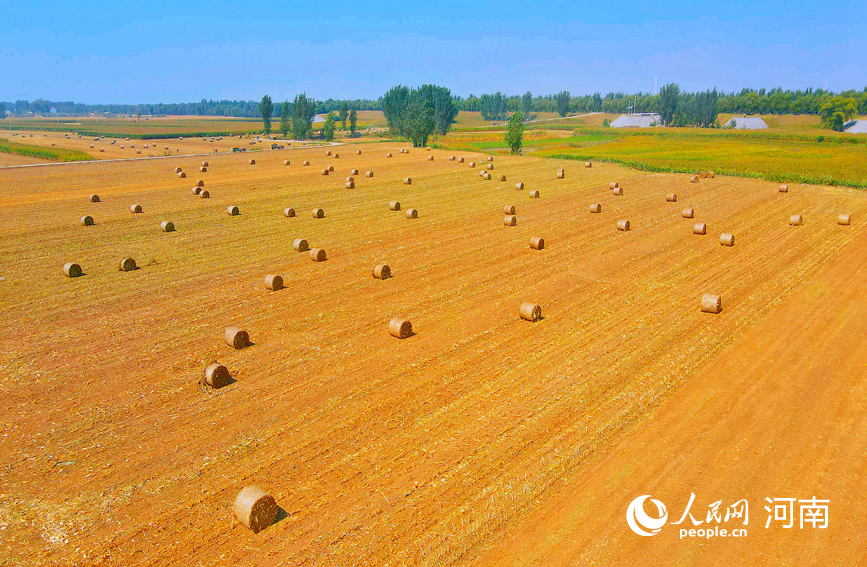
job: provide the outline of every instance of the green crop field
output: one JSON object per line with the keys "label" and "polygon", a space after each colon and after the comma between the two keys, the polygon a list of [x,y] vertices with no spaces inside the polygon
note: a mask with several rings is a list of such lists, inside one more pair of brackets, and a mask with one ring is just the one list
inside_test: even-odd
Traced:
{"label": "green crop field", "polygon": [[[813,125],[804,120],[800,124],[785,123],[780,130],[738,131],[694,128],[625,130],[606,128],[575,128],[570,132],[548,129],[527,131],[524,138],[524,154],[538,157],[615,162],[642,170],[686,173],[709,169],[724,175],[760,178],[775,181],[785,181],[867,188],[867,136],[808,134]],[[437,147],[459,150],[508,153],[502,131],[497,132],[457,133],[437,140]]]}
{"label": "green crop field", "polygon": [[4,153],[47,160],[68,162],[75,161],[86,161],[94,159],[91,155],[81,151],[55,147],[27,145],[14,142],[0,138],[0,153]]}

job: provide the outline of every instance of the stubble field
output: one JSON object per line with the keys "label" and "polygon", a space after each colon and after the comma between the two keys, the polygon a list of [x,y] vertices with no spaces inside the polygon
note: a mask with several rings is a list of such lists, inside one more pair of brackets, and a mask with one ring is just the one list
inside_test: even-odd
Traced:
{"label": "stubble field", "polygon": [[[555,522],[585,508],[592,492],[567,493],[564,488],[592,481],[595,468],[698,384],[734,395],[735,378],[755,367],[756,353],[736,346],[759,335],[768,350],[812,333],[779,332],[780,311],[818,302],[822,311],[853,310],[851,293],[802,295],[830,266],[863,288],[844,260],[867,249],[863,234],[867,202],[859,190],[793,185],[785,195],[769,182],[719,177],[691,185],[686,175],[642,173],[614,165],[496,156],[492,173],[509,181],[486,181],[443,151],[398,153],[398,144],[339,146],[337,160],[320,148],[0,170],[0,298],[5,312],[0,359],[0,564],[135,565],[434,565],[492,563],[529,564],[542,552],[552,564],[599,550],[600,540],[570,538],[540,552],[528,542],[551,541],[571,528]],[[231,501],[249,483],[272,493],[283,510],[276,524],[255,535],[232,518]],[[845,448],[864,434],[864,403],[835,406],[824,415]],[[795,450],[782,425],[793,419],[791,406],[780,402],[762,417],[780,436],[776,451]],[[215,360],[227,365],[235,381],[217,391],[199,385],[203,368]],[[605,540],[614,542],[628,533],[615,497],[606,502]],[[221,338],[231,324],[248,329],[253,346],[233,351]],[[841,453],[832,481],[864,469],[864,455]],[[387,322],[396,315],[411,319],[416,335],[402,341],[388,335]],[[327,250],[328,260],[319,264],[291,248],[295,237]],[[545,319],[532,324],[517,317],[522,301],[539,302]],[[700,313],[698,306],[704,292],[723,296],[722,314]],[[283,274],[286,289],[268,292],[261,281],[269,273]],[[864,390],[863,372],[840,377],[840,388]],[[420,211],[416,220],[388,210],[392,199]],[[777,559],[795,552],[789,539],[769,543]],[[394,278],[375,281],[370,270],[386,260]],[[517,206],[517,227],[503,226],[503,206]],[[134,257],[141,269],[125,273],[115,267],[122,256]],[[85,276],[66,279],[60,266],[80,262]],[[732,439],[710,436],[710,455],[729,447]],[[201,178],[212,197],[200,200],[189,189]],[[661,459],[638,443],[630,458]],[[343,188],[351,167],[360,169],[355,189]],[[736,233],[735,247],[719,246],[721,232]],[[863,369],[867,354],[856,350],[848,364]],[[709,562],[713,557],[694,545],[690,557]],[[529,249],[532,236],[545,237],[544,250]],[[707,222],[708,235],[693,235],[694,222]],[[606,189],[613,179],[626,189],[622,197]],[[858,533],[854,521],[840,528],[840,537]],[[853,214],[852,226],[836,225],[842,212]],[[788,226],[789,215],[803,214],[804,226]],[[707,379],[708,369],[723,365],[729,371]],[[631,220],[632,231],[616,231],[619,219]],[[159,231],[163,220],[175,222],[174,234]],[[686,206],[695,207],[695,220],[680,217]],[[78,224],[84,214],[93,215],[95,227]],[[202,158],[211,161],[208,173],[196,172]],[[865,509],[850,495],[854,518]],[[313,219],[312,208],[323,207],[326,218]],[[863,333],[864,317],[847,322]],[[589,214],[590,203],[601,203],[602,214]],[[142,204],[143,214],[129,214],[132,203]],[[240,207],[239,217],[225,214],[229,205]],[[795,374],[776,377],[781,389]],[[543,523],[537,514],[559,509]],[[814,482],[807,472],[793,484]],[[625,482],[623,492],[645,490]],[[821,434],[822,421],[805,434]],[[178,180],[175,165],[190,173]],[[298,217],[281,215],[291,205]],[[464,152],[469,163],[483,156]]]}

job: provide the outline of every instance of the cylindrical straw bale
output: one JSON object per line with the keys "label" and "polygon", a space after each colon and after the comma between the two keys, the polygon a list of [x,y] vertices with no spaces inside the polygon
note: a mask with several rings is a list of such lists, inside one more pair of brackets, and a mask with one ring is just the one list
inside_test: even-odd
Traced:
{"label": "cylindrical straw bale", "polygon": [[377,279],[384,280],[389,278],[391,274],[390,267],[386,264],[382,263],[376,265],[373,271],[373,277]]}
{"label": "cylindrical straw bale", "polygon": [[531,322],[535,322],[540,320],[542,316],[541,307],[537,304],[530,302],[523,302],[521,305],[519,310],[520,318]]}
{"label": "cylindrical straw bale", "polygon": [[717,314],[722,310],[721,298],[719,295],[709,294],[704,294],[701,301],[701,312]]}
{"label": "cylindrical straw bale", "polygon": [[224,336],[225,342],[230,346],[236,349],[241,349],[247,347],[249,344],[249,334],[244,330],[234,326],[226,329]]}
{"label": "cylindrical straw bale", "polygon": [[275,291],[283,288],[283,280],[282,276],[275,274],[268,274],[264,279],[264,284],[267,289]]}
{"label": "cylindrical straw bale", "polygon": [[213,388],[220,388],[228,384],[230,379],[230,375],[227,368],[225,366],[218,363],[213,363],[207,367],[205,371],[205,382]]}
{"label": "cylindrical straw bale", "polygon": [[530,248],[537,250],[542,250],[545,246],[545,242],[543,238],[539,237],[531,237],[529,244]]}
{"label": "cylindrical straw bale", "polygon": [[255,533],[259,532],[274,523],[278,511],[278,507],[274,498],[256,486],[246,486],[238,495],[234,503],[234,513],[239,521]]}

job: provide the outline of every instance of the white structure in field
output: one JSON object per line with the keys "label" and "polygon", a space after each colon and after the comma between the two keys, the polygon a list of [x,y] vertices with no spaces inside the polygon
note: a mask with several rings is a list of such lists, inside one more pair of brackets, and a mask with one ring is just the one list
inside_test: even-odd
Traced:
{"label": "white structure in field", "polygon": [[867,120],[853,120],[845,125],[844,132],[849,133],[855,134],[862,133],[867,133]]}
{"label": "white structure in field", "polygon": [[312,123],[316,124],[317,123],[323,123],[327,120],[325,118],[319,115],[315,115],[312,120]]}
{"label": "white structure in field", "polygon": [[746,117],[745,115],[742,117],[733,117],[723,125],[723,128],[754,130],[759,129],[765,129],[768,127],[764,120],[760,117]]}
{"label": "white structure in field", "polygon": [[638,113],[636,114],[622,115],[610,123],[612,127],[621,128],[635,127],[642,128],[653,127],[662,125],[662,119],[660,115],[656,113]]}

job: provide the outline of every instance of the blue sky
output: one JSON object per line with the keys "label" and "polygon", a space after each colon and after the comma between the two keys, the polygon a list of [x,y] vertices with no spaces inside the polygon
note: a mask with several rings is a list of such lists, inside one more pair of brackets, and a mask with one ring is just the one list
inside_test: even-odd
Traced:
{"label": "blue sky", "polygon": [[614,2],[600,3],[562,2],[323,2],[285,3],[144,1],[135,3],[71,2],[12,3],[0,0],[0,100],[43,98],[91,103],[177,102],[210,99],[257,99],[266,93],[281,101],[303,91],[316,98],[377,98],[394,84],[440,83],[461,96],[490,92],[550,94],[566,89],[573,93],[653,91],[654,83],[678,82],[682,89],[799,88],[827,86],[834,91],[867,87],[867,3],[863,2]]}

